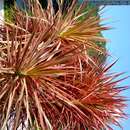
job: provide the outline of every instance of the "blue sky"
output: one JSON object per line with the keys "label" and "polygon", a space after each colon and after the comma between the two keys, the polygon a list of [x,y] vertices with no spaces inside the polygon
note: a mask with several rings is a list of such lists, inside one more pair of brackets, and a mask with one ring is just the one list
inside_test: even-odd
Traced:
{"label": "blue sky", "polygon": [[[107,6],[104,10],[102,16],[103,18],[107,18],[107,20],[103,22],[108,26],[112,27],[113,29],[103,32],[104,37],[105,37],[110,40],[109,41],[107,44],[107,48],[112,57],[108,59],[108,62],[114,61],[114,60],[118,59],[118,62],[113,66],[112,71],[117,72],[126,72],[125,76],[126,75],[129,75],[130,77],[130,6]],[[124,130],[130,130],[130,118],[126,119],[128,120],[121,120],[121,124],[124,128]],[[130,85],[130,78],[121,83],[121,85]],[[130,90],[128,90],[123,93],[123,95],[127,96],[130,100]],[[130,114],[130,102],[126,102],[128,103],[128,107],[125,111],[129,114]],[[114,130],[121,130],[118,128],[113,126]]]}

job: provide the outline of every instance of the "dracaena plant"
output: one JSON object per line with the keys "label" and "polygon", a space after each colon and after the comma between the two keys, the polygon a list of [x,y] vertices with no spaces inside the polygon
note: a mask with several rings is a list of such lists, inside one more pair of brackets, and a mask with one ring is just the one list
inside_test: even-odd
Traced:
{"label": "dracaena plant", "polygon": [[73,0],[71,4],[63,11],[63,1],[58,1],[59,10],[55,12],[51,1],[48,1],[48,6],[46,10],[43,10],[40,4],[37,0],[32,1],[26,1],[28,6],[29,12],[23,12],[18,9],[15,18],[15,24],[5,23],[5,24],[1,31],[3,39],[0,43],[0,129],[3,130],[7,128],[14,130],[18,129],[60,130],[83,130],[90,129],[88,130],[112,129],[110,123],[120,126],[118,119],[123,118],[126,116],[122,109],[126,106],[124,97],[120,96],[120,92],[126,89],[126,87],[119,87],[118,84],[121,80],[117,79],[122,73],[114,74],[109,73],[109,70],[114,64],[108,66],[103,64],[99,64],[98,59],[99,57],[93,58],[88,55],[88,50],[91,48],[101,53],[105,53],[103,48],[96,45],[96,42],[103,42],[106,40],[99,35],[102,30],[106,30],[107,28],[100,25],[100,17],[93,15],[93,11],[82,12],[86,6],[85,1],[78,9],[76,0]]}

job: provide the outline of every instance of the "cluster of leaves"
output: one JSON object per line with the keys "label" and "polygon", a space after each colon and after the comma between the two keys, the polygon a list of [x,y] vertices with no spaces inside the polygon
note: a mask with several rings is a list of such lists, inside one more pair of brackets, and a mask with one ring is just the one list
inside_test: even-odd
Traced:
{"label": "cluster of leaves", "polygon": [[13,10],[12,9],[14,4],[14,0],[9,0],[11,1],[7,0],[4,0],[4,16],[6,21],[9,22],[13,21],[13,16],[12,13],[13,15]]}
{"label": "cluster of leaves", "polygon": [[59,8],[57,12],[54,11],[52,1],[48,1],[48,5],[46,10],[43,10],[38,0],[31,1],[26,1],[30,12],[29,16],[27,12],[23,12],[17,9],[15,15],[15,24],[11,23],[5,23],[4,28],[0,29],[3,36],[3,41],[0,41],[0,129],[4,130],[6,127],[15,130],[18,128],[23,129],[57,130],[61,129],[74,130],[86,130],[87,127],[89,130],[112,129],[110,123],[120,126],[118,122],[119,118],[125,117],[125,114],[122,109],[126,106],[124,97],[120,96],[120,92],[127,88],[125,87],[118,87],[118,82],[122,81],[115,79],[122,74],[111,74],[107,72],[113,64],[109,66],[98,63],[98,57],[92,58],[88,55],[88,50],[93,49],[101,53],[106,53],[104,49],[95,44],[97,42],[105,42],[106,40],[98,34],[107,28],[100,25],[100,17],[93,15],[94,10],[83,12],[84,8],[88,5],[84,1],[78,9],[77,6],[77,0],[73,0],[70,6],[66,7],[66,10],[63,10],[63,0],[57,2]]}

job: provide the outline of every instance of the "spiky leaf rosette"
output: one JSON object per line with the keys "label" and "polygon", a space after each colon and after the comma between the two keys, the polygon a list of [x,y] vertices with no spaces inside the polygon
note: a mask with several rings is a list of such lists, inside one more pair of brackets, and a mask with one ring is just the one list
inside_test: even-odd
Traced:
{"label": "spiky leaf rosette", "polygon": [[[93,23],[92,17],[88,17],[82,22],[71,24],[75,10],[75,0],[70,8],[70,12],[66,12],[65,17],[69,19],[65,22],[64,16],[60,9],[56,15],[52,14],[53,11],[51,3],[48,6],[48,10],[44,12],[36,0],[34,5],[32,3],[33,12],[37,11],[41,13],[34,13],[40,16],[43,13],[44,18],[38,17],[38,19],[34,16],[31,31],[28,30],[30,16],[26,15],[24,16],[27,22],[23,21],[20,25],[16,19],[16,25],[5,24],[5,32],[3,36],[6,41],[1,41],[0,46],[0,129],[4,130],[7,126],[14,130],[18,129],[26,129],[57,130],[61,129],[74,130],[84,130],[87,128],[91,130],[98,129],[96,130],[110,128],[110,123],[120,126],[117,119],[124,117],[123,109],[125,106],[125,101],[124,97],[120,96],[120,92],[127,87],[118,87],[118,83],[121,80],[114,80],[121,74],[109,74],[108,71],[111,66],[107,67],[104,65],[96,66],[89,62],[85,52],[89,46],[97,50],[97,48],[94,43],[95,39],[94,37],[97,33],[93,31],[97,26],[99,33],[102,29],[98,24],[100,20],[95,20],[96,24],[90,26],[87,31],[87,23]],[[90,29],[92,31],[89,36],[87,32]],[[77,35],[77,30],[82,33]],[[59,3],[59,8],[61,7],[62,3]],[[93,63],[97,63],[96,58]],[[23,27],[25,23],[26,28]],[[79,30],[80,26],[83,28]]]}
{"label": "spiky leaf rosette", "polygon": [[10,23],[6,23],[10,29],[9,28],[9,33],[13,35],[11,31],[13,27],[18,27],[19,29],[17,33],[21,36],[24,35],[24,31],[29,32],[27,33],[31,34],[35,27],[35,33],[37,30],[37,34],[38,36],[41,31],[44,31],[45,34],[48,30],[48,33],[43,37],[45,38],[40,40],[45,41],[53,34],[51,33],[56,33],[57,37],[55,38],[60,42],[68,49],[76,48],[80,46],[80,48],[86,50],[82,53],[85,53],[87,60],[92,60],[90,56],[88,56],[88,49],[93,49],[97,52],[103,54],[107,53],[106,52],[106,51],[103,47],[99,47],[96,43],[100,42],[101,44],[107,41],[100,35],[101,31],[108,29],[107,27],[104,27],[100,24],[101,20],[99,16],[100,15],[94,15],[97,11],[97,7],[96,7],[92,9],[87,9],[87,2],[83,2],[79,7],[77,0],[70,1],[70,3],[65,9],[64,4],[64,0],[62,1],[57,1],[59,10],[55,12],[52,1],[48,1],[48,4],[47,9],[43,9],[39,2],[37,0],[33,1],[29,0],[24,2],[26,7],[27,5],[27,10],[25,11],[15,8],[14,18],[15,24],[16,25]]}

